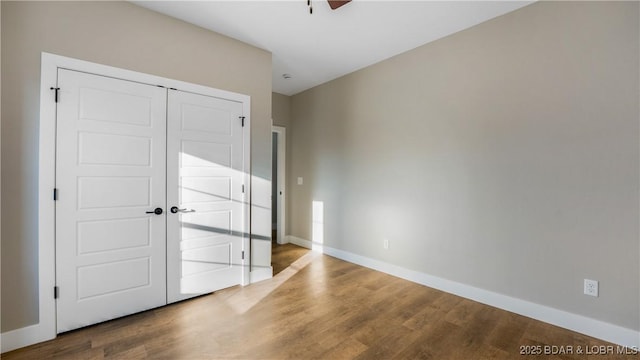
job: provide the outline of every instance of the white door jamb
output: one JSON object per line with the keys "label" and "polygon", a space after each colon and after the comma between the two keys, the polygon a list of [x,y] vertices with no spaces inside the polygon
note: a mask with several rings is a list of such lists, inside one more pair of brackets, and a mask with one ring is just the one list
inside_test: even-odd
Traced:
{"label": "white door jamb", "polygon": [[282,244],[286,243],[285,231],[286,217],[285,219],[286,211],[286,134],[286,128],[279,126],[272,126],[272,132],[277,134],[278,138],[277,151],[277,162],[278,166],[277,173],[277,199],[277,243]]}

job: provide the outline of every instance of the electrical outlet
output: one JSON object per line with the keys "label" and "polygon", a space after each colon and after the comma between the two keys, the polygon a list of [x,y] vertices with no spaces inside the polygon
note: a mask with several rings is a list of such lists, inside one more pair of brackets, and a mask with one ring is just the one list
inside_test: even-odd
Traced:
{"label": "electrical outlet", "polygon": [[383,244],[383,248],[385,249],[389,249],[389,241],[388,239],[384,239]]}
{"label": "electrical outlet", "polygon": [[596,297],[598,297],[598,281],[594,280],[584,279],[584,294]]}

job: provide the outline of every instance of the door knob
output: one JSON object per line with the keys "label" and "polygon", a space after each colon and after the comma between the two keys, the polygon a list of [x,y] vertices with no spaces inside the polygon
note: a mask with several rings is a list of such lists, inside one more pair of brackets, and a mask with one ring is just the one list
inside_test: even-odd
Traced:
{"label": "door knob", "polygon": [[156,208],[152,211],[148,211],[145,213],[149,214],[153,214],[160,215],[163,213],[163,209],[158,207],[159,208]]}
{"label": "door knob", "polygon": [[195,210],[191,209],[185,209],[187,208],[181,209],[176,206],[172,206],[174,207],[171,207],[170,212],[176,214],[174,213],[183,212],[181,213],[190,212],[195,212]]}

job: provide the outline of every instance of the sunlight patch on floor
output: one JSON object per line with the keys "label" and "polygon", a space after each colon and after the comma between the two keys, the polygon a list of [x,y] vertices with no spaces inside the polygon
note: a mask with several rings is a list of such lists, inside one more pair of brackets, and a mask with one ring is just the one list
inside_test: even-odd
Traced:
{"label": "sunlight patch on floor", "polygon": [[266,280],[241,288],[235,293],[226,298],[227,305],[233,309],[238,314],[243,314],[248,311],[272,292],[284,283],[290,278],[308,265],[312,260],[321,255],[321,254],[311,251],[306,254],[294,262],[288,267],[270,279]]}

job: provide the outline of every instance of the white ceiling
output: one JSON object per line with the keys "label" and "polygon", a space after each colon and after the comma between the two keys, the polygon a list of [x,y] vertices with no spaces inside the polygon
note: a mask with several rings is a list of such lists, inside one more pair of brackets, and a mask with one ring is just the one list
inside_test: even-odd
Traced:
{"label": "white ceiling", "polygon": [[[309,14],[306,0],[274,1],[253,1],[233,0],[229,1],[132,1],[138,5],[177,18],[228,36],[271,52],[273,57],[273,91],[287,95],[292,95],[380,61],[517,9],[533,1],[387,1],[355,0],[336,10],[331,10],[326,0],[312,0],[313,14]],[[293,76],[286,81],[283,77],[285,73]]]}

